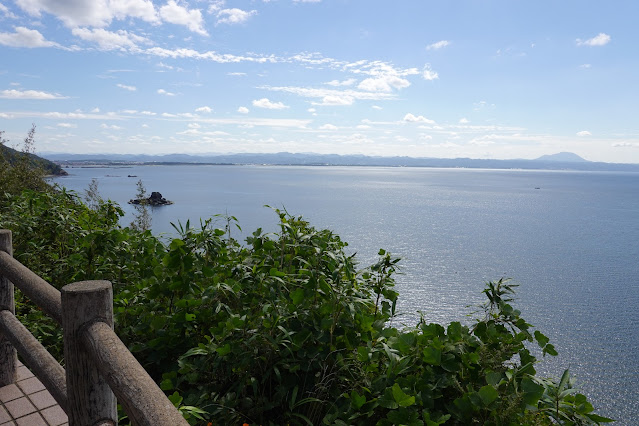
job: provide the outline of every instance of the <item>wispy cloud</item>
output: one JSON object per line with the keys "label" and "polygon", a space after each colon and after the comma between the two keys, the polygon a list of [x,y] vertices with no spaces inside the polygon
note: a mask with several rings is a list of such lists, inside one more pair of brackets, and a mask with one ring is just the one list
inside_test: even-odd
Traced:
{"label": "wispy cloud", "polygon": [[257,14],[257,10],[246,11],[236,8],[230,9],[224,9],[220,10],[217,14],[217,24],[240,24],[245,22],[252,16]]}
{"label": "wispy cloud", "polygon": [[338,127],[332,124],[328,123],[319,127],[320,130],[338,130]]}
{"label": "wispy cloud", "polygon": [[584,130],[576,133],[576,135],[581,137],[590,136],[592,135],[592,133],[586,130]]}
{"label": "wispy cloud", "polygon": [[352,78],[341,81],[339,80],[334,80],[324,83],[328,85],[336,87],[343,86],[350,86],[354,84],[357,80],[353,78]]}
{"label": "wispy cloud", "polygon": [[123,30],[115,32],[108,31],[100,28],[95,28],[91,29],[85,28],[72,28],[72,34],[83,40],[97,43],[101,50],[125,50],[139,47],[138,44],[151,43],[148,39]]}
{"label": "wispy cloud", "polygon": [[262,98],[258,100],[253,100],[252,103],[253,106],[261,108],[279,110],[288,108],[290,107],[286,105],[281,102],[273,102],[271,101],[267,98]]}
{"label": "wispy cloud", "polygon": [[176,93],[166,91],[165,89],[159,89],[158,88],[157,93],[165,96],[171,96],[169,97],[176,96]]}
{"label": "wispy cloud", "polygon": [[607,34],[603,33],[599,33],[598,35],[589,39],[584,40],[577,38],[576,42],[578,46],[588,46],[592,47],[595,46],[603,46],[607,44],[611,41],[611,36]]}
{"label": "wispy cloud", "polygon": [[426,47],[427,50],[437,50],[445,47],[450,45],[451,44],[450,41],[446,40],[440,40],[440,41],[433,43],[427,46]]}
{"label": "wispy cloud", "polygon": [[213,109],[208,106],[201,106],[203,107],[196,108],[195,110],[196,112],[211,113]]}
{"label": "wispy cloud", "polygon": [[239,108],[238,106],[237,112],[244,114],[248,114],[249,113],[249,109],[247,107],[241,106]]}
{"label": "wispy cloud", "polygon": [[0,4],[0,13],[5,17],[11,19],[17,19],[17,16],[10,11],[6,6],[1,3]]}
{"label": "wispy cloud", "polygon": [[397,98],[394,93],[351,90],[340,90],[325,88],[310,88],[290,86],[277,87],[267,86],[260,87],[270,91],[280,91],[295,94],[302,97],[321,99],[321,102],[313,104],[320,105],[346,106],[353,104],[355,100],[385,100]]}
{"label": "wispy cloud", "polygon": [[427,118],[421,115],[417,116],[411,113],[407,113],[404,117],[403,120],[404,122],[417,123],[435,124],[435,121]]}
{"label": "wispy cloud", "polygon": [[423,69],[422,73],[423,79],[431,81],[439,78],[439,76],[437,72],[432,70],[430,64],[426,64]]}
{"label": "wispy cloud", "polygon": [[46,40],[40,32],[36,30],[29,29],[25,27],[18,26],[14,28],[14,33],[4,33],[0,32],[0,45],[3,45],[11,47],[37,48],[40,47],[62,47],[57,43]]}
{"label": "wispy cloud", "polygon": [[116,86],[125,90],[130,91],[135,91],[138,89],[134,86],[131,86],[118,83]]}
{"label": "wispy cloud", "polygon": [[42,100],[65,99],[69,98],[56,93],[51,93],[42,91],[30,90],[21,90],[12,89],[8,90],[4,90],[0,92],[0,98],[9,99],[19,99]]}
{"label": "wispy cloud", "polygon": [[402,89],[410,86],[410,83],[407,79],[399,77],[395,75],[385,75],[380,77],[364,79],[358,86],[358,89],[374,92],[384,92],[388,93],[395,89]]}

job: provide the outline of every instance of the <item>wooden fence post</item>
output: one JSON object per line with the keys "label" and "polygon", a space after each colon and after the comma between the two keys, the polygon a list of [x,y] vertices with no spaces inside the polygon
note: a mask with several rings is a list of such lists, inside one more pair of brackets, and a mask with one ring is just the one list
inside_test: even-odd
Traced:
{"label": "wooden fence post", "polygon": [[[0,387],[13,383],[17,381],[17,351],[6,337],[0,331]],[[14,285],[8,279],[2,276],[2,271],[0,271],[0,310],[7,310],[15,315]],[[0,232],[0,250],[6,252],[10,255],[13,255],[12,242],[12,236],[11,231],[2,229]]]}
{"label": "wooden fence post", "polygon": [[63,317],[64,341],[64,354],[66,365],[68,400],[67,412],[70,426],[93,425],[101,421],[105,424],[117,425],[117,406],[116,399],[107,382],[100,376],[94,362],[88,354],[82,343],[81,336],[90,325],[96,322],[103,322],[113,329],[113,297],[111,283],[107,281],[84,281],[70,284],[62,288],[61,293]]}

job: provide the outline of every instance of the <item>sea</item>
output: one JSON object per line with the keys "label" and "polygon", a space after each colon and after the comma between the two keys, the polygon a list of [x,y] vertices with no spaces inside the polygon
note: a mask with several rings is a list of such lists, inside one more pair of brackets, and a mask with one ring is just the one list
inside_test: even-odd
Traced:
{"label": "sea", "polygon": [[568,367],[577,387],[590,398],[598,413],[618,420],[619,425],[639,425],[639,173],[513,170],[358,167],[237,165],[137,165],[124,167],[67,168],[68,176],[53,178],[54,182],[83,196],[91,180],[96,178],[101,195],[120,204],[126,213],[121,224],[126,225],[133,220],[134,207],[126,203],[135,196],[137,182],[141,180],[148,192],[156,191],[175,204],[152,208],[152,231],[168,241],[176,235],[171,223],[198,227],[201,219],[214,218],[223,228],[225,215],[236,217],[242,230],[232,229],[232,236],[240,241],[259,227],[268,232],[277,232],[277,216],[269,206],[302,216],[317,228],[329,228],[348,242],[350,251],[357,254],[361,268],[374,263],[380,247],[402,259],[395,285],[400,294],[398,309],[402,312],[393,325],[411,327],[422,315],[427,321],[445,324],[455,320],[471,324],[478,305],[484,302],[482,291],[486,282],[510,277],[518,286],[515,304],[525,319],[549,337],[560,356],[541,358],[536,368],[541,376],[559,376]]}

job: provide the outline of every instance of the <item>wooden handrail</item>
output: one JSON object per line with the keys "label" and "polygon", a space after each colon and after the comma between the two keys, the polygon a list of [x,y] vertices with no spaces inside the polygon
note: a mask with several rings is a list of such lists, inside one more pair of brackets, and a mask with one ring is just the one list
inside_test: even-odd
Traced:
{"label": "wooden handrail", "polygon": [[0,270],[2,270],[2,275],[15,285],[32,301],[37,305],[49,316],[59,324],[62,324],[62,315],[61,296],[60,291],[30,270],[4,251],[0,251]]}
{"label": "wooden handrail", "polygon": [[5,335],[35,374],[50,392],[53,397],[64,410],[66,410],[67,402],[66,371],[56,360],[14,315],[7,310],[0,311],[0,328],[4,331]]}
{"label": "wooden handrail", "polygon": [[[187,422],[113,331],[113,304],[111,283],[107,281],[86,281],[68,284],[59,291],[12,257],[11,231],[0,229],[0,387],[15,382],[17,378],[17,356],[18,352],[67,414],[70,426],[101,425],[117,425],[116,395],[134,425],[147,426],[188,426]],[[46,313],[62,325],[66,372],[15,316],[14,285],[22,291]]]}

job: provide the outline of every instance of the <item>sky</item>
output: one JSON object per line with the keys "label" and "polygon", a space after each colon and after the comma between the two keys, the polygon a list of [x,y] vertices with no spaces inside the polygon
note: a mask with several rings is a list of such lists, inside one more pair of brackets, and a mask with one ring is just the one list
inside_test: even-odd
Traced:
{"label": "sky", "polygon": [[635,0],[459,0],[187,0],[0,0],[0,129],[11,146],[20,143],[35,123],[37,152],[162,154],[175,153],[268,153],[281,152],[457,158],[531,159],[568,150],[592,161],[639,163],[639,25],[639,3]]}

